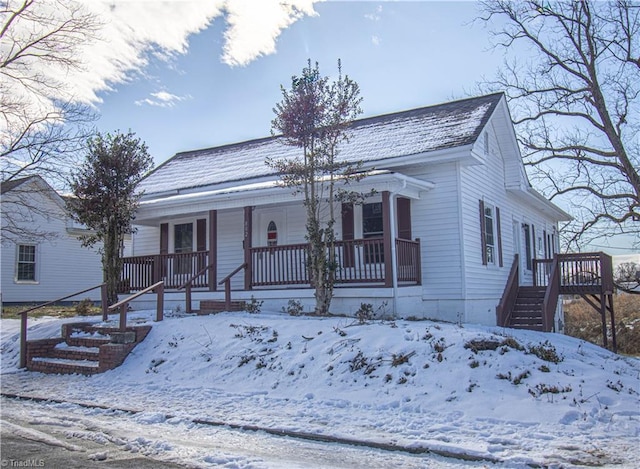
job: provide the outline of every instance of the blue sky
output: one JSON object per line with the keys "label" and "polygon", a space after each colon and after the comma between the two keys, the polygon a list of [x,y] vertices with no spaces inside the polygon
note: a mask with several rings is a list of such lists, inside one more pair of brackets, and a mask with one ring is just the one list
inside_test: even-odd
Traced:
{"label": "blue sky", "polygon": [[245,65],[230,65],[222,61],[228,22],[223,16],[215,17],[207,28],[188,37],[188,47],[183,54],[175,54],[169,59],[152,57],[144,68],[130,74],[130,79],[98,94],[102,101],[96,104],[101,117],[98,123],[100,131],[132,130],[147,143],[157,165],[178,152],[269,136],[274,105],[281,99],[280,85],[289,86],[291,76],[299,73],[309,59],[319,62],[322,74],[336,74],[338,57],[342,60],[343,71],[359,83],[363,100],[363,117],[433,104],[473,94],[476,83],[483,75],[492,76],[502,61],[502,53],[490,50],[489,35],[482,23],[471,24],[478,14],[476,2],[324,2],[313,5],[316,15],[302,17],[281,32],[276,39],[274,53],[257,57]]}

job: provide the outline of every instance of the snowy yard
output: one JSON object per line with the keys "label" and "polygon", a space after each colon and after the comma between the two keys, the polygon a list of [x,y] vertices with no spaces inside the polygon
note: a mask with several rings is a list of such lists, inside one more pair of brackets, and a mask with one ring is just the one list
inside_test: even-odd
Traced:
{"label": "snowy yard", "polygon": [[[456,456],[479,461],[444,459],[428,467],[482,466],[525,467],[532,465],[563,467],[596,466],[631,468],[640,465],[640,359],[618,356],[596,346],[563,335],[424,321],[372,321],[364,325],[351,318],[293,317],[278,313],[227,313],[206,317],[171,315],[168,311],[164,322],[154,324],[149,335],[117,369],[93,377],[46,375],[18,370],[18,320],[2,320],[2,392],[102,405],[110,409],[130,409],[140,412],[123,416],[116,427],[126,430],[133,441],[155,435],[153,457],[203,467],[296,467],[254,457],[240,461],[209,449],[189,450],[158,430],[163,425],[183,426],[181,432],[192,432],[193,420],[200,420],[378,444],[407,450],[393,453],[399,466],[403,457],[417,458],[409,452]],[[58,337],[63,320],[44,319],[30,321],[29,338]],[[2,421],[17,419],[19,412],[14,406],[3,405]],[[345,460],[327,456],[325,467],[350,467]],[[151,321],[152,312],[132,313],[130,322]],[[319,443],[325,452],[335,447],[336,443]],[[61,404],[44,404],[55,415]],[[375,460],[381,452],[369,452],[367,457]],[[264,438],[260,432],[250,438]]]}

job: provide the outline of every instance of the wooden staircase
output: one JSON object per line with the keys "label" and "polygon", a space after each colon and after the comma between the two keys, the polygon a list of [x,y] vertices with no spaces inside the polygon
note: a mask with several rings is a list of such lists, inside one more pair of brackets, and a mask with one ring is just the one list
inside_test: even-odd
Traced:
{"label": "wooden staircase", "polygon": [[544,331],[543,320],[543,305],[546,287],[528,286],[519,286],[514,306],[508,319],[507,327],[519,329],[524,329]]}
{"label": "wooden staircase", "polygon": [[124,332],[117,328],[99,327],[91,323],[71,323],[62,325],[62,332],[60,338],[34,340],[26,342],[26,365],[28,370],[46,373],[91,375],[109,370],[121,365],[133,348],[145,338],[151,329],[151,326],[142,326],[128,327]]}

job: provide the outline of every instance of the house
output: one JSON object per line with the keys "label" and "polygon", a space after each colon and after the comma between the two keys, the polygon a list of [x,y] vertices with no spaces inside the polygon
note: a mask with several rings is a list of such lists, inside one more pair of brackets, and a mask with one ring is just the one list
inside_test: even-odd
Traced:
{"label": "house", "polygon": [[[537,260],[553,258],[559,247],[558,223],[571,217],[531,188],[525,172],[505,96],[498,93],[358,120],[351,125],[349,141],[341,145],[340,158],[349,161],[361,161],[370,174],[349,189],[376,192],[361,205],[341,204],[337,224],[337,282],[331,311],[353,314],[366,302],[382,313],[493,325],[497,323],[496,309],[504,309],[504,289],[515,274],[517,287],[535,284],[534,277],[549,272],[550,264],[537,264]],[[195,307],[226,299],[264,301],[263,308],[281,309],[291,298],[301,302],[307,311],[313,310],[313,294],[305,267],[305,218],[301,196],[279,184],[278,175],[265,164],[265,158],[294,158],[301,150],[284,144],[282,137],[275,136],[212,148],[178,153],[153,171],[140,184],[144,192],[135,220],[138,229],[133,239],[133,256],[126,260],[122,277],[126,291],[140,290],[161,278],[166,284],[165,304],[185,306],[184,284],[191,282]]]}
{"label": "house", "polygon": [[[78,225],[69,218],[66,212],[64,199],[40,176],[31,176],[1,183],[2,230],[1,261],[1,290],[2,304],[30,304],[47,302],[102,283],[101,257],[97,250],[83,247],[78,237],[87,229]],[[68,301],[79,301],[85,298],[100,300],[100,288],[72,298]]]}

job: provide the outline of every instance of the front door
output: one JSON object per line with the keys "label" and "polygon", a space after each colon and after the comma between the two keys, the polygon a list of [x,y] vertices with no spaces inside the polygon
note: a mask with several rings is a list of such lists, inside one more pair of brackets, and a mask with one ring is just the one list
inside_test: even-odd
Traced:
{"label": "front door", "polygon": [[[189,253],[193,251],[193,223],[185,223],[183,224],[178,224],[174,225],[174,253],[178,254],[183,253]],[[174,274],[187,274],[191,272],[191,257],[179,257],[176,261],[174,268]]]}

